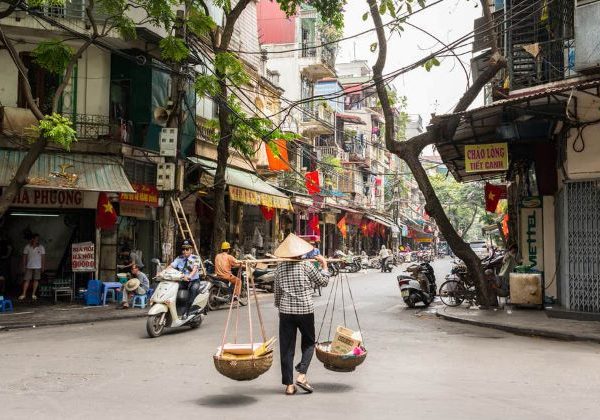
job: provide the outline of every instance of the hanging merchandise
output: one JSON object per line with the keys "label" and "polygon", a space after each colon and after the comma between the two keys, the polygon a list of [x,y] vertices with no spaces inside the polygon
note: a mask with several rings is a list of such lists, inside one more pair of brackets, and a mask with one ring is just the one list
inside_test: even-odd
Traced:
{"label": "hanging merchandise", "polygon": [[305,173],[305,182],[308,194],[313,195],[311,194],[316,194],[321,192],[319,180],[319,175],[318,171],[314,171],[310,172]]}
{"label": "hanging merchandise", "polygon": [[113,228],[117,221],[117,214],[114,208],[110,202],[106,193],[100,191],[98,198],[97,204],[96,223],[96,228],[105,230]]}
{"label": "hanging merchandise", "polygon": [[[320,325],[317,339],[316,352],[317,359],[323,363],[326,369],[338,372],[352,372],[365,361],[367,353],[353,296],[346,273],[341,273],[332,278],[331,287],[323,318]],[[348,327],[348,321],[346,315],[346,301],[349,297],[351,301],[355,317],[356,331]],[[320,338],[327,318],[329,322],[327,339],[321,342]],[[337,310],[337,314],[342,319],[334,319],[339,296],[341,303],[341,315]],[[332,339],[332,328],[336,324],[334,335]]]}
{"label": "hanging merchandise", "polygon": [[[267,339],[262,316],[258,302],[253,276],[248,263],[246,261],[245,266],[249,281],[243,280],[242,285],[250,295],[251,286],[258,317],[262,342],[254,342],[251,303],[251,299],[248,300],[249,343],[238,343],[237,338],[238,328],[241,309],[239,300],[232,300],[230,304],[226,324],[221,343],[213,357],[215,367],[219,373],[234,380],[243,381],[255,379],[270,369],[273,361],[273,345],[275,341],[274,337]],[[235,333],[233,343],[226,342],[231,318],[235,312]],[[237,277],[241,281],[241,269]]]}
{"label": "hanging merchandise", "polygon": [[275,214],[275,209],[271,207],[262,206],[261,204],[260,209],[262,214],[266,221],[271,221],[273,218]]}
{"label": "hanging merchandise", "polygon": [[253,234],[253,237],[252,244],[258,248],[262,248],[263,246],[263,237],[258,227],[255,227]]}
{"label": "hanging merchandise", "polygon": [[338,221],[337,226],[340,231],[343,238],[346,239],[347,235],[347,228],[346,221],[346,217],[345,215]]}
{"label": "hanging merchandise", "polygon": [[277,139],[270,142],[266,145],[266,150],[269,168],[269,169],[274,171],[278,170],[285,171],[290,171],[291,169],[288,157],[287,144],[284,139]]}

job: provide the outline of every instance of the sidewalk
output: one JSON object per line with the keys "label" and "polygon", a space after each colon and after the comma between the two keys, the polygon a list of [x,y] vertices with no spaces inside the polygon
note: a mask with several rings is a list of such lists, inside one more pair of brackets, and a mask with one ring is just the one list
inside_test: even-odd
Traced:
{"label": "sidewalk", "polygon": [[86,306],[79,304],[43,304],[25,305],[20,304],[15,308],[15,312],[4,313],[0,313],[0,331],[5,330],[23,328],[33,328],[43,326],[88,323],[100,321],[133,318],[146,316],[148,308],[144,309],[116,309],[116,304],[112,303],[105,306]]}
{"label": "sidewalk", "polygon": [[492,310],[481,310],[475,307],[468,309],[464,306],[454,308],[442,306],[437,308],[437,316],[446,320],[485,327],[493,328],[521,335],[536,336],[569,341],[588,341],[600,343],[600,321],[585,321],[553,318],[549,317],[547,311],[534,309],[514,308],[510,314],[503,309]]}

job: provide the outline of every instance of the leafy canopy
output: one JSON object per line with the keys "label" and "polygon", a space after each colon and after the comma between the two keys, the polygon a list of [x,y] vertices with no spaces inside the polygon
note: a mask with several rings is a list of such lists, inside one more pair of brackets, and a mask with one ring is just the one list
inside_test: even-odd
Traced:
{"label": "leafy canopy", "polygon": [[31,131],[33,139],[34,140],[41,136],[45,138],[49,141],[58,144],[68,151],[73,142],[77,141],[76,135],[76,131],[73,129],[71,120],[57,113],[53,113],[44,117],[37,125],[30,127],[29,131]]}

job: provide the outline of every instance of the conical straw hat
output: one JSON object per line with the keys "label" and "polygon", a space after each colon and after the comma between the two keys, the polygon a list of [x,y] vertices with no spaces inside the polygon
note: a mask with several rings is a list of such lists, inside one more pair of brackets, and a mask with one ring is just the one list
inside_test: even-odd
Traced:
{"label": "conical straw hat", "polygon": [[304,240],[292,233],[290,233],[274,252],[274,255],[281,258],[292,258],[301,256],[313,250],[314,248],[313,246]]}

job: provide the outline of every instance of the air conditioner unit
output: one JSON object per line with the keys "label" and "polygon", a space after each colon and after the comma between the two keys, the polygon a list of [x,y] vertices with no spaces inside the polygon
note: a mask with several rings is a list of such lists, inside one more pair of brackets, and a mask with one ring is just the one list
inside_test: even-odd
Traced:
{"label": "air conditioner unit", "polygon": [[156,184],[158,190],[165,191],[171,191],[175,189],[176,165],[173,163],[162,163],[157,165],[157,180]]}
{"label": "air conditioner unit", "polygon": [[575,71],[583,73],[592,73],[600,71],[600,51],[598,37],[598,22],[600,22],[600,0],[577,0],[575,11]]}

